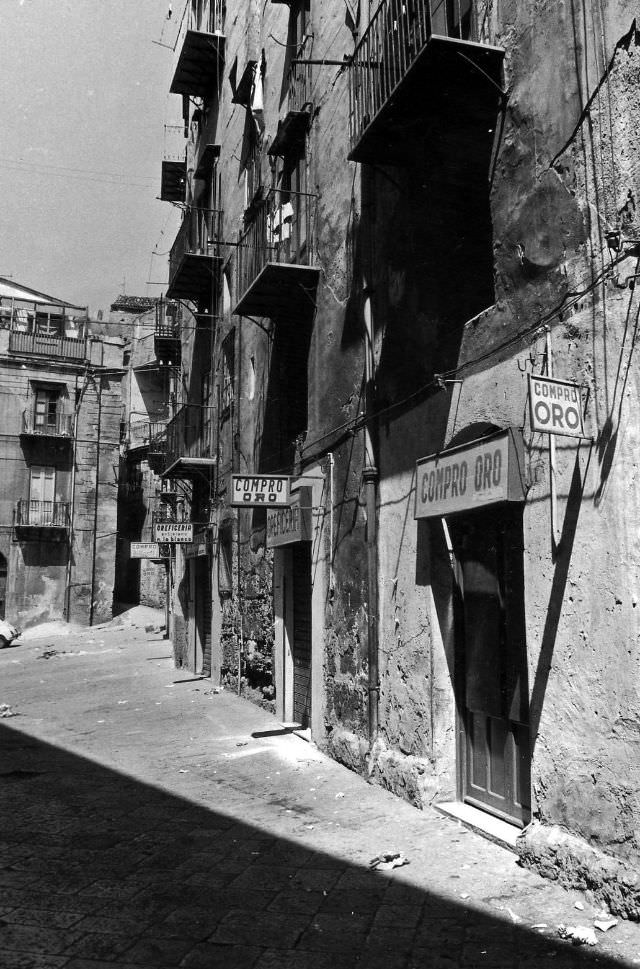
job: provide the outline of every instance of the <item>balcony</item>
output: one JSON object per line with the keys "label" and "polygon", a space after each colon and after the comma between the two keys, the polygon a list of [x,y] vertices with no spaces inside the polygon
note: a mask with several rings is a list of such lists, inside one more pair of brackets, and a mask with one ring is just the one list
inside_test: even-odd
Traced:
{"label": "balcony", "polygon": [[158,474],[163,471],[166,463],[167,449],[167,421],[162,422],[151,422],[147,425],[148,445],[147,459],[151,470]]}
{"label": "balcony", "polygon": [[18,354],[45,356],[73,361],[83,361],[87,358],[86,345],[86,340],[61,335],[32,332],[26,332],[16,329],[9,332],[9,351]]}
{"label": "balcony", "polygon": [[213,416],[212,409],[197,405],[188,405],[183,406],[166,426],[166,446],[165,465],[161,476],[166,479],[184,479],[202,477],[208,478],[216,464],[213,445]]}
{"label": "balcony", "polygon": [[170,89],[171,93],[208,98],[215,93],[221,70],[224,62],[225,40],[223,31],[224,25],[224,0],[211,0],[207,2],[197,1],[189,3],[189,8],[187,25]]}
{"label": "balcony", "polygon": [[181,361],[181,336],[177,305],[161,299],[156,305],[156,315],[154,335],[154,349],[156,357],[160,363],[177,366]]}
{"label": "balcony", "polygon": [[70,524],[69,503],[65,502],[32,500],[24,499],[19,501],[16,507],[15,522],[15,528],[68,529]]}
{"label": "balcony", "polygon": [[[273,157],[290,158],[302,157],[305,149],[305,140],[310,124],[313,105],[311,100],[312,90],[311,65],[294,63],[290,68],[287,79],[287,112],[283,120],[279,120],[277,133],[268,150],[268,154]],[[297,54],[301,59],[305,57],[304,45]]]}
{"label": "balcony", "polygon": [[375,164],[406,165],[415,154],[419,142],[439,153],[474,151],[474,139],[485,137],[488,129],[493,128],[501,97],[503,50],[475,42],[473,3],[468,0],[383,0],[355,50],[350,69],[351,123],[351,141],[350,160]]}
{"label": "balcony", "polygon": [[184,299],[196,302],[205,301],[209,307],[213,306],[222,261],[220,251],[222,224],[222,211],[193,207],[186,208],[183,221],[170,252],[169,279],[167,294],[168,299]]}
{"label": "balcony", "polygon": [[254,218],[240,238],[238,253],[238,291],[241,296],[234,310],[237,315],[275,318],[303,313],[315,304],[315,294],[320,272],[319,266],[315,264],[315,239],[317,216],[317,195],[281,190],[270,190],[257,208]]}
{"label": "balcony", "polygon": [[34,409],[30,409],[23,412],[21,435],[29,437],[62,439],[69,442],[73,436],[73,416],[59,413],[36,413]]}

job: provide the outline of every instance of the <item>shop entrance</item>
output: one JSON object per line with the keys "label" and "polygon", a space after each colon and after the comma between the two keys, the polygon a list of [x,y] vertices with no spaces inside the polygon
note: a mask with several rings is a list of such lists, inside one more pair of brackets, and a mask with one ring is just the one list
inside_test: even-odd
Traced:
{"label": "shop entrance", "polygon": [[462,800],[522,826],[530,820],[530,754],[527,663],[524,612],[523,539],[521,506],[497,505],[490,509],[448,519],[456,566],[457,589],[456,630],[456,658],[459,704],[459,763]]}
{"label": "shop entrance", "polygon": [[212,593],[211,572],[208,556],[199,556],[189,560],[189,584],[190,588],[189,617],[189,637],[190,667],[195,674],[210,675],[211,667],[211,653]]}
{"label": "shop entrance", "polygon": [[310,726],[311,710],[311,550],[309,542],[292,546],[293,569],[292,573],[293,589],[292,655],[293,661],[293,719],[305,729]]}

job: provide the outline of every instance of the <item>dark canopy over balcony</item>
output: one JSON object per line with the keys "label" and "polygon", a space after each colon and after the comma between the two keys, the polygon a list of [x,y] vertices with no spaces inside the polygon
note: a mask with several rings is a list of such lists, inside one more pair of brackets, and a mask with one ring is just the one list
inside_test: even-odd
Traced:
{"label": "dark canopy over balcony", "polygon": [[185,160],[178,161],[172,160],[164,160],[162,163],[161,186],[161,191],[160,196],[162,200],[174,202],[184,202],[185,198],[186,182],[186,164]]}
{"label": "dark canopy over balcony", "polygon": [[224,59],[225,37],[220,33],[214,33],[201,30],[188,29],[186,32],[170,89],[171,93],[206,98],[211,97],[216,91]]}
{"label": "dark canopy over balcony", "polygon": [[408,164],[415,155],[419,142],[429,151],[445,154],[449,151],[473,152],[475,139],[484,137],[493,128],[501,99],[503,50],[475,42],[474,11],[470,0],[385,0],[379,7],[355,50],[350,70],[351,116],[351,143],[350,160],[375,164]]}

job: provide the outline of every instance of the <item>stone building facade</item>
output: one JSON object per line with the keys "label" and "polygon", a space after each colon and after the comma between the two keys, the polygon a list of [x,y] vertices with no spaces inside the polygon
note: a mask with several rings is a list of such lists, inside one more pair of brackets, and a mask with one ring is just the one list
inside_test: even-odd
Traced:
{"label": "stone building facade", "polygon": [[0,442],[3,486],[0,501],[0,602],[5,617],[22,629],[47,620],[62,619],[91,625],[112,617],[116,530],[122,341],[92,332],[85,310],[6,280],[0,280],[0,413],[3,432]]}
{"label": "stone building facade", "polygon": [[[481,822],[489,814],[519,831],[523,858],[577,883],[586,878],[622,910],[619,887],[640,856],[637,689],[640,664],[637,417],[638,382],[633,361],[638,307],[635,285],[640,244],[637,82],[640,66],[636,12],[629,0],[585,6],[528,2],[382,0],[381,4],[299,1],[229,5],[192,0],[179,38],[170,91],[183,97],[187,142],[184,162],[163,167],[163,195],[184,207],[184,220],[171,255],[168,293],[190,305],[192,322],[182,341],[181,408],[170,423],[171,457],[164,475],[188,482],[192,519],[200,535],[191,548],[175,546],[174,624],[180,659],[217,677],[236,666],[246,677],[254,656],[272,654],[271,679],[279,719],[297,724],[334,756],[420,806],[440,802]],[[291,491],[289,515],[232,502],[232,475],[285,475]],[[529,408],[532,379],[546,388],[548,410]],[[567,407],[562,411],[557,386],[540,380],[545,375],[565,382]]]}

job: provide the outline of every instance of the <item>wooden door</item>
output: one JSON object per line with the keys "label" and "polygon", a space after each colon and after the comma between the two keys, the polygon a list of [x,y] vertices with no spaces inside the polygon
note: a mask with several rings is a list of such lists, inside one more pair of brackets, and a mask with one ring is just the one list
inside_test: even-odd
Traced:
{"label": "wooden door", "polygon": [[293,719],[304,728],[310,727],[311,710],[311,548],[309,543],[300,543],[293,546],[293,640],[292,645],[293,667]]}
{"label": "wooden door", "polygon": [[462,727],[460,750],[462,793],[464,800],[520,825],[526,824],[530,817],[530,760],[527,659],[525,638],[522,515],[508,506],[500,506],[495,510],[478,512],[451,523],[451,531],[458,567],[458,587],[460,598],[457,626],[457,641],[461,672],[459,693]]}
{"label": "wooden door", "polygon": [[8,571],[7,562],[4,556],[0,554],[0,619],[4,619],[6,614],[6,597],[7,579]]}

